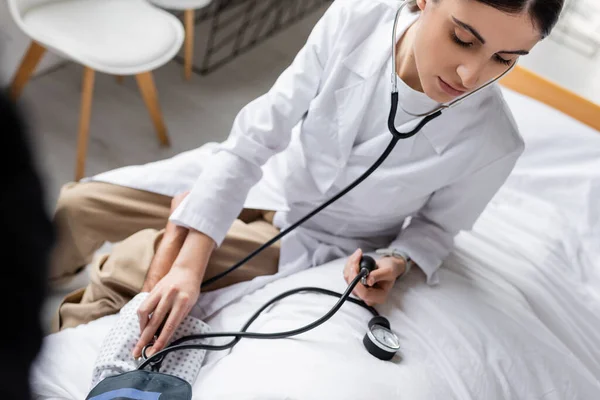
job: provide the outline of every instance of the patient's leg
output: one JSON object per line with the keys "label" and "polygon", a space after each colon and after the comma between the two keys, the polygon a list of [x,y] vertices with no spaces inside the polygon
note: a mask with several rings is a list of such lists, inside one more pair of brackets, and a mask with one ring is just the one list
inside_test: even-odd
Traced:
{"label": "patient's leg", "polygon": [[84,183],[70,183],[63,187],[57,204],[54,219],[58,235],[58,240],[53,254],[49,277],[54,284],[69,279],[91,261],[92,255],[106,242],[118,242],[143,229],[162,229],[166,225],[170,210],[171,198],[166,196],[116,185],[98,182],[88,182]]}
{"label": "patient's leg", "polygon": [[[138,232],[114,246],[113,251],[96,259],[92,265],[91,282],[86,288],[75,291],[66,297],[61,305],[53,322],[52,332],[86,323],[104,316],[116,313],[142,289],[146,274],[163,235],[163,231],[147,229]],[[225,270],[277,234],[278,230],[273,225],[268,213],[265,217],[245,223],[240,219],[235,220],[221,246],[214,251],[210,259],[204,279],[208,279]],[[280,245],[278,241],[240,268],[223,278],[203,291],[208,291],[252,279],[257,276],[277,273]]]}
{"label": "patient's leg", "polygon": [[116,312],[132,298],[140,292],[155,251],[162,239],[163,231],[147,229],[138,232],[114,246],[111,253],[103,255],[94,260],[90,274],[90,282],[87,287],[74,291],[64,299],[53,322],[52,331],[79,325]]}

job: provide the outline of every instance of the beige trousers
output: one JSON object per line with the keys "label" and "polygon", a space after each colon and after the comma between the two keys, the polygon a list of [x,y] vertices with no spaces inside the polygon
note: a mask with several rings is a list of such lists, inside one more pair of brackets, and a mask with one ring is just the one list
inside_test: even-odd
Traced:
{"label": "beige trousers", "polygon": [[[89,286],[68,294],[59,307],[53,322],[52,331],[73,327],[117,312],[130,300],[141,291],[150,264],[163,235],[170,211],[171,197],[120,186],[96,182],[67,184],[62,188],[54,218],[58,233],[58,241],[54,251],[49,275],[52,283],[61,283],[69,280],[91,262],[94,254],[105,242],[117,243],[112,249],[111,253],[95,258],[91,266]],[[204,278],[208,279],[225,270],[280,232],[272,224],[273,212],[268,211],[244,209],[234,222],[221,246],[213,251]],[[257,276],[277,273],[280,245],[278,241],[240,268],[211,285],[210,290],[249,280]]]}

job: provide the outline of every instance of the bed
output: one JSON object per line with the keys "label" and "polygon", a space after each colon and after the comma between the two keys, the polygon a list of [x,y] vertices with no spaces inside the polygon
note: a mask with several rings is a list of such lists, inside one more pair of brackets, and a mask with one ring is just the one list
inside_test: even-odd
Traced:
{"label": "bed", "polygon": [[[356,305],[346,304],[327,324],[296,338],[271,341],[243,340],[231,351],[209,353],[194,387],[194,399],[446,399],[557,399],[597,400],[600,396],[600,182],[600,107],[589,102],[519,67],[503,80],[505,96],[522,130],[527,148],[517,167],[472,229],[457,236],[455,249],[440,271],[441,286],[429,287],[418,269],[397,285],[387,304],[377,309],[388,318],[402,342],[401,354],[390,362],[379,361],[366,352],[361,342],[370,314]],[[32,371],[33,390],[38,399],[83,399],[87,395],[94,361],[103,339],[118,317],[111,316],[48,337]],[[337,260],[276,281],[224,308],[208,321],[214,331],[239,329],[250,314],[275,295],[297,286],[318,286],[342,292],[345,286],[341,271],[345,260]],[[280,331],[303,325],[323,315],[336,300],[317,294],[301,294],[288,298],[266,311],[253,326],[254,331]]]}

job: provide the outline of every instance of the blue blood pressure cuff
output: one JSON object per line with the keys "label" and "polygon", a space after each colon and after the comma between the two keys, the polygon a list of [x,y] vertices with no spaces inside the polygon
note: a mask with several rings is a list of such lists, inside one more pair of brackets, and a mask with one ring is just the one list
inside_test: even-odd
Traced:
{"label": "blue blood pressure cuff", "polygon": [[86,398],[86,400],[175,400],[192,400],[192,387],[188,382],[176,376],[145,370],[135,370],[126,373],[106,378],[93,388]]}

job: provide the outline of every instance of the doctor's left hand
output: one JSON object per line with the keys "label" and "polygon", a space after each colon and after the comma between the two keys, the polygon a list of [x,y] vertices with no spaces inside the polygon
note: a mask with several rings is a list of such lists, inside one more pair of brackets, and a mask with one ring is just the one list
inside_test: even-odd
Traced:
{"label": "doctor's left hand", "polygon": [[[402,260],[392,257],[384,257],[376,260],[377,268],[368,275],[366,286],[359,282],[352,292],[370,306],[385,303],[397,279],[404,271],[406,267]],[[359,248],[353,255],[349,257],[344,270],[344,278],[348,284],[358,275],[360,260],[362,256],[362,252]]]}

